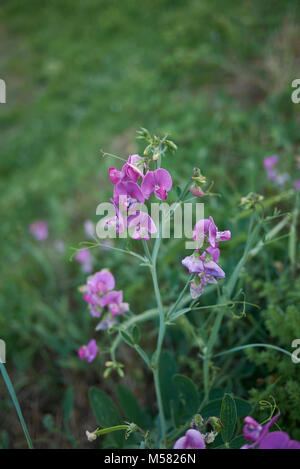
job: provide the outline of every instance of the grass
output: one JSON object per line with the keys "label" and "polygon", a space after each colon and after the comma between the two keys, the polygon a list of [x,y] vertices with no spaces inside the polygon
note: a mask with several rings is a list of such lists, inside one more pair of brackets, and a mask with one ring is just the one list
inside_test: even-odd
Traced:
{"label": "grass", "polygon": [[[86,395],[87,384],[103,382],[98,370],[86,370],[76,358],[76,349],[91,335],[91,324],[76,289],[85,279],[77,264],[69,262],[70,249],[63,257],[54,250],[55,240],[63,240],[69,249],[84,239],[82,223],[86,219],[95,219],[96,204],[107,199],[110,189],[107,179],[107,169],[112,163],[101,157],[101,150],[125,156],[140,149],[134,142],[134,132],[142,125],[154,132],[169,132],[180,150],[166,162],[175,176],[175,185],[183,185],[193,166],[199,166],[210,179],[215,181],[215,190],[223,195],[222,202],[217,199],[210,200],[218,222],[223,223],[225,207],[232,220],[236,214],[238,199],[247,192],[266,190],[260,162],[264,156],[277,152],[284,157],[288,168],[299,149],[299,110],[290,100],[290,84],[299,71],[300,45],[297,35],[300,9],[298,1],[261,2],[211,1],[147,0],[142,3],[132,0],[123,2],[87,0],[75,3],[71,0],[46,2],[10,0],[1,3],[2,23],[0,31],[0,75],[7,83],[7,105],[0,105],[1,145],[1,253],[0,324],[1,338],[7,342],[7,366],[12,376],[34,439],[42,439],[40,446],[69,445],[61,436],[52,441],[42,423],[44,416],[52,414],[57,426],[61,424],[60,408],[57,404],[62,389],[76,383],[79,394]],[[145,278],[133,261],[129,264],[131,278],[128,286],[127,265],[121,266],[104,251],[98,251],[96,265],[117,268],[117,277],[120,288],[126,288],[128,298],[138,312],[152,306],[149,294],[144,292]],[[24,444],[6,395],[1,387],[0,412],[5,416],[1,427],[4,445],[19,447]],[[180,257],[176,242],[164,256],[165,269],[163,276],[165,295],[172,297],[185,273],[173,269]],[[50,227],[50,241],[40,247],[28,234],[28,223],[38,219],[47,219]],[[87,404],[86,397],[76,397],[73,429],[77,439],[83,440],[81,415]],[[228,269],[232,269],[239,253],[232,245]],[[240,221],[232,225],[238,233],[245,225]]]}

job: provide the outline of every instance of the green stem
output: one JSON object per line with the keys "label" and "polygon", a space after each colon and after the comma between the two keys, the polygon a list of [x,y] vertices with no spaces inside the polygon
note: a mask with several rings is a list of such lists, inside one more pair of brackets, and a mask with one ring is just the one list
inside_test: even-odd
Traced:
{"label": "green stem", "polygon": [[[225,301],[232,296],[233,291],[238,280],[240,272],[247,260],[249,252],[252,246],[255,241],[261,226],[259,222],[252,231],[255,217],[255,212],[253,212],[250,220],[248,234],[248,239],[244,251],[243,255],[236,267],[227,285],[226,292],[220,299],[219,302],[220,304]],[[210,337],[209,338],[205,352],[205,355],[203,363],[204,396],[204,404],[208,401],[210,388],[209,379],[209,361],[211,357],[212,351],[217,340],[219,331],[221,326],[224,315],[227,310],[222,310],[217,314]]]}
{"label": "green stem", "polygon": [[153,365],[153,373],[155,389],[156,394],[159,413],[161,433],[161,440],[164,446],[165,445],[166,429],[165,419],[161,391],[160,386],[159,367],[161,351],[165,334],[166,329],[164,313],[158,283],[156,268],[156,264],[152,264],[151,269],[150,267],[151,272],[156,300],[159,312],[159,331],[158,336],[157,347],[155,353],[155,359]]}
{"label": "green stem", "polygon": [[33,445],[22,413],[18,400],[11,381],[4,365],[0,359],[0,367],[3,378],[9,392],[9,393],[14,405],[21,424],[29,449],[33,449]]}

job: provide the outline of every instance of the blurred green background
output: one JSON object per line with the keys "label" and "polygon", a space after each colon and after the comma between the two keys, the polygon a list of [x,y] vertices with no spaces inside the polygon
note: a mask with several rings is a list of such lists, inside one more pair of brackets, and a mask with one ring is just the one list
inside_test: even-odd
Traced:
{"label": "blurred green background", "polygon": [[[87,388],[94,383],[111,390],[119,378],[113,377],[103,382],[103,359],[88,368],[77,359],[77,348],[88,341],[93,334],[93,323],[76,288],[86,281],[79,264],[69,260],[73,248],[86,239],[82,225],[87,218],[97,222],[95,214],[98,203],[107,200],[111,193],[107,170],[112,163],[102,157],[101,150],[123,156],[142,150],[135,141],[135,132],[141,125],[158,134],[168,132],[180,149],[166,160],[166,166],[172,173],[175,185],[183,185],[195,165],[215,184],[214,189],[223,196],[207,202],[219,226],[225,229],[237,213],[239,198],[251,191],[273,194],[262,169],[262,158],[278,152],[289,169],[299,150],[299,107],[291,102],[291,83],[300,71],[299,4],[297,0],[266,1],[206,0],[138,0],[32,1],[2,0],[0,34],[0,76],[7,84],[7,104],[0,106],[1,146],[1,225],[0,337],[7,342],[7,368],[13,380],[36,447],[53,447],[86,446],[84,431],[89,424],[94,428],[94,420],[88,407]],[[133,310],[139,313],[153,304],[146,274],[135,262],[99,249],[93,253],[96,269],[110,267]],[[266,286],[266,279],[273,283],[279,277],[271,263],[279,259],[284,263],[286,246],[278,242],[249,274],[250,284],[256,279],[252,299],[265,305],[267,297],[274,298]],[[0,387],[0,447],[24,447],[25,443],[18,421],[2,381]],[[166,300],[173,298],[186,276],[179,264],[184,250],[176,244],[163,251],[161,279]],[[226,346],[234,346],[238,334],[247,334],[254,321],[262,328],[253,338],[287,346],[274,330],[268,330],[262,315],[252,321],[251,315],[236,325],[233,320],[225,340]],[[266,362],[254,364],[255,356],[242,359],[240,369],[248,369],[244,381],[241,372],[231,386],[245,396],[266,373]],[[144,378],[134,355],[124,347],[127,363],[127,383],[139,398],[143,400]],[[224,251],[223,264],[230,270],[240,256],[246,223],[231,224],[235,240]],[[37,242],[28,231],[28,224],[43,219],[49,223],[49,239],[44,243]],[[65,424],[63,398],[71,393],[75,389],[73,417]],[[288,300],[285,291],[280,295],[277,288],[277,305]],[[66,251],[62,255],[56,248],[58,240],[66,244]],[[297,416],[287,421],[288,430],[296,427]],[[291,391],[291,405],[299,406],[294,397],[300,387]],[[290,303],[299,302],[296,286]],[[98,341],[107,347],[107,340],[100,335]],[[196,360],[190,367],[197,376]],[[293,329],[298,328],[300,334],[299,321],[295,320]],[[272,375],[275,363],[267,369]],[[286,289],[290,285],[287,272]]]}

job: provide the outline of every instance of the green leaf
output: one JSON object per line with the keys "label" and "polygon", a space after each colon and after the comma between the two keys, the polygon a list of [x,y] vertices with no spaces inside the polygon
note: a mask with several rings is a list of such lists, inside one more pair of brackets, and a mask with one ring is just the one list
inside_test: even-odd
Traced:
{"label": "green leaf", "polygon": [[132,392],[125,386],[121,384],[117,386],[117,394],[118,400],[126,418],[129,421],[135,423],[141,427],[143,427],[144,423],[144,417],[143,412]]}
{"label": "green leaf", "polygon": [[121,330],[119,332],[122,339],[126,344],[132,347],[135,345],[133,338],[127,333],[125,331]]}
{"label": "green leaf", "polygon": [[132,336],[135,344],[138,344],[140,340],[141,336],[141,331],[139,326],[135,325],[133,328],[132,332]]}
{"label": "green leaf", "polygon": [[171,407],[173,402],[174,408],[177,408],[179,401],[177,392],[177,388],[173,380],[173,377],[177,372],[176,364],[172,355],[167,351],[163,351],[160,358],[159,373],[160,384],[163,403],[165,415],[169,419],[171,415]]}
{"label": "green leaf", "polygon": [[73,408],[74,400],[74,389],[73,387],[69,387],[65,393],[63,401],[63,417],[65,420],[69,420],[71,416]]}
{"label": "green leaf", "polygon": [[[91,406],[97,422],[101,428],[105,427],[109,427],[118,425],[122,423],[119,413],[115,405],[111,399],[107,394],[95,387],[92,387],[89,392],[89,397]],[[112,437],[116,441],[118,445],[121,445],[123,440],[122,432],[115,432]]]}
{"label": "green leaf", "polygon": [[221,432],[222,438],[225,444],[230,442],[236,426],[237,418],[237,411],[235,402],[233,398],[230,394],[225,394],[222,401],[220,417],[223,427]]}
{"label": "green leaf", "polygon": [[184,406],[185,412],[187,415],[187,419],[189,416],[191,417],[196,413],[199,407],[199,395],[197,389],[195,385],[191,379],[183,375],[178,374],[173,377],[174,384],[175,383],[178,390],[178,394]]}
{"label": "green leaf", "polygon": [[[211,401],[206,405],[205,405],[201,411],[201,414],[203,418],[207,418],[213,416],[220,417],[222,401],[222,399],[215,399]],[[244,417],[247,415],[251,414],[252,406],[246,401],[242,399],[238,398],[234,398],[235,404],[236,404],[237,414],[238,417]]]}

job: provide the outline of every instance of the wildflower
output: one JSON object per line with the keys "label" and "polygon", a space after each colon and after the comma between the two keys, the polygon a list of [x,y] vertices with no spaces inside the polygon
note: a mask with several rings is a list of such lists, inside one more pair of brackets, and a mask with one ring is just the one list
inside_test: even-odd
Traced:
{"label": "wildflower", "polygon": [[174,445],[173,449],[205,449],[205,442],[202,434],[198,431],[194,429],[190,429],[184,434],[186,435],[182,437],[177,440]]}
{"label": "wildflower", "polygon": [[160,168],[154,171],[148,171],[144,178],[142,182],[141,188],[144,195],[146,199],[149,199],[153,191],[156,197],[157,198],[163,200],[167,199],[168,192],[172,187],[172,180],[171,176],[167,170]]}
{"label": "wildflower", "polygon": [[145,198],[141,189],[135,182],[131,181],[125,181],[127,182],[119,181],[114,187],[114,194],[113,199],[116,204],[120,204],[125,210],[135,210],[137,201],[144,204]]}
{"label": "wildflower", "polygon": [[112,204],[113,203],[115,210],[116,215],[113,217],[106,220],[106,224],[107,228],[112,227],[114,228],[116,233],[123,233],[126,225],[125,220],[123,216],[116,203],[111,199]]}
{"label": "wildflower", "polygon": [[136,227],[135,228],[131,236],[133,239],[138,240],[143,239],[148,241],[150,238],[149,232],[151,234],[158,232],[154,222],[150,216],[146,212],[137,211],[136,213],[129,216],[127,220],[128,228]]}
{"label": "wildflower", "polygon": [[130,181],[137,182],[140,177],[143,177],[143,170],[144,162],[143,158],[136,154],[134,155],[130,155],[127,161],[123,167],[121,171],[120,171],[113,167],[109,168],[109,176],[112,183],[116,184],[121,181]]}
{"label": "wildflower", "polygon": [[182,260],[182,264],[188,269],[190,274],[195,273],[199,274],[200,273],[209,274],[207,275],[213,276],[217,278],[225,278],[225,272],[221,269],[217,263],[211,260],[203,261],[200,256],[199,258],[199,254],[196,250],[191,256],[188,256]]}
{"label": "wildflower", "polygon": [[119,314],[123,314],[129,311],[129,307],[128,303],[123,303],[123,291],[121,290],[119,291],[112,291],[101,297],[99,301],[99,305],[103,308],[107,306],[112,316],[118,315]]}
{"label": "wildflower", "polygon": [[78,355],[81,361],[82,360],[87,360],[88,363],[91,363],[96,357],[98,353],[98,347],[95,340],[93,339],[87,344],[89,345],[82,346],[78,351]]}
{"label": "wildflower", "polygon": [[84,230],[86,235],[89,239],[93,239],[95,234],[95,227],[94,223],[90,220],[86,220],[84,223]]}
{"label": "wildflower", "polygon": [[196,299],[201,296],[201,295],[203,291],[203,287],[207,285],[208,284],[217,284],[216,278],[211,275],[202,273],[192,280],[190,286],[190,292],[192,299]]}
{"label": "wildflower", "polygon": [[259,449],[300,449],[300,442],[299,442],[295,440],[291,440],[288,434],[284,432],[276,431],[274,432],[268,433],[262,440],[260,444],[259,445]]}
{"label": "wildflower", "polygon": [[48,225],[46,221],[38,221],[29,225],[29,230],[32,235],[39,241],[45,241],[48,237]]}
{"label": "wildflower", "polygon": [[75,257],[76,261],[80,263],[82,265],[82,269],[84,273],[91,273],[92,269],[92,257],[90,253],[89,249],[83,249],[77,252]]}
{"label": "wildflower", "polygon": [[270,170],[276,166],[279,160],[279,159],[278,155],[273,155],[269,157],[265,157],[263,162],[265,170]]}
{"label": "wildflower", "polygon": [[290,175],[287,173],[279,173],[275,167],[278,163],[279,159],[277,155],[272,155],[272,156],[264,158],[263,164],[268,176],[269,180],[276,183],[276,184],[281,185],[285,184],[290,178]]}
{"label": "wildflower", "polygon": [[102,270],[89,277],[85,286],[80,289],[84,293],[83,298],[89,305],[90,310],[91,314],[95,317],[99,317],[101,313],[100,302],[100,295],[103,295],[112,290],[115,286],[115,280],[112,274],[106,269],[102,269]]}
{"label": "wildflower", "polygon": [[243,432],[244,436],[247,441],[254,441],[258,440],[258,439],[263,427],[256,421],[255,421],[252,417],[249,416],[245,417],[244,421],[246,424],[243,428]]}
{"label": "wildflower", "polygon": [[287,433],[279,431],[271,432],[269,434],[269,429],[278,418],[279,418],[280,414],[278,412],[268,423],[263,426],[258,423],[251,417],[247,416],[244,420],[246,424],[243,429],[243,433],[246,440],[253,442],[252,444],[248,444],[244,445],[241,449],[250,449],[258,446],[259,449],[300,449],[300,442],[291,439]]}

